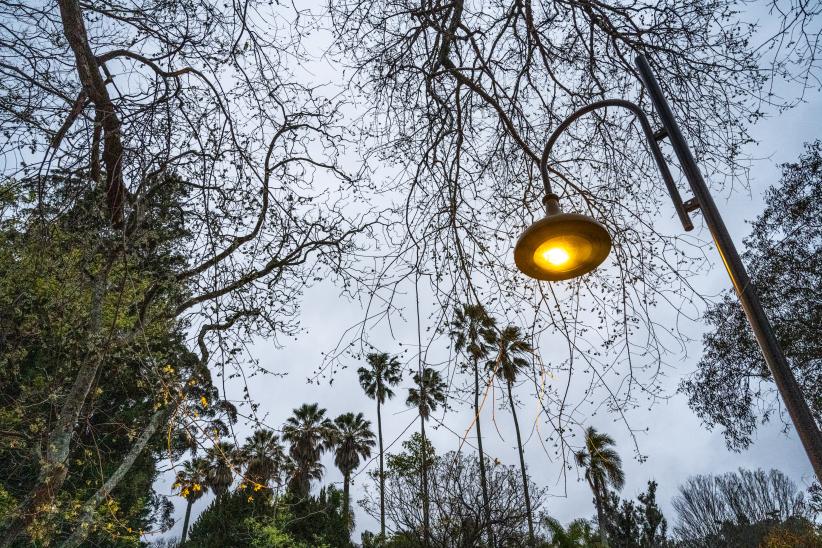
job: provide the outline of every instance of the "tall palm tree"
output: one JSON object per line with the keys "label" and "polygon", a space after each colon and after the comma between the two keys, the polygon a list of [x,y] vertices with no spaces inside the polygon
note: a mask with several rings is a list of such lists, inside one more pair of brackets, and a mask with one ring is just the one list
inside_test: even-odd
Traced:
{"label": "tall palm tree", "polygon": [[254,431],[252,435],[247,438],[242,448],[242,456],[245,467],[245,479],[252,483],[255,489],[268,488],[270,483],[278,480],[285,457],[284,451],[278,436],[269,430],[260,429]]}
{"label": "tall palm tree", "polygon": [[223,441],[219,441],[206,450],[206,458],[209,464],[209,468],[206,480],[209,487],[215,494],[218,500],[225,494],[232,483],[234,478],[234,471],[240,459],[237,449],[233,443]]}
{"label": "tall palm tree", "polygon": [[287,419],[282,431],[283,440],[290,443],[289,453],[294,462],[294,468],[288,487],[301,496],[307,496],[310,491],[310,481],[322,478],[322,466],[319,462],[321,454],[332,446],[334,433],[333,424],[329,418],[325,417],[326,409],[320,409],[317,403],[305,404],[298,408],[293,410],[293,415]]}
{"label": "tall palm tree", "polygon": [[386,399],[390,399],[395,395],[391,388],[401,382],[401,365],[397,358],[385,353],[369,353],[366,358],[369,367],[362,367],[358,369],[359,382],[366,395],[377,402],[377,417],[379,452],[380,517],[381,535],[385,539],[384,461],[384,455],[381,416],[381,406]]}
{"label": "tall palm tree", "polygon": [[491,547],[495,546],[491,516],[481,429],[480,410],[480,371],[479,362],[487,358],[489,351],[488,341],[492,339],[495,322],[488,314],[482,305],[464,304],[456,309],[449,334],[454,342],[456,352],[465,352],[472,366],[474,379],[474,417],[479,459],[480,479],[488,542]]}
{"label": "tall palm tree", "polygon": [[335,440],[335,464],[342,473],[344,478],[343,495],[344,513],[346,524],[350,528],[350,485],[351,473],[360,465],[360,460],[368,458],[371,454],[371,449],[375,446],[374,434],[372,430],[370,421],[364,419],[363,413],[354,414],[349,412],[339,416],[334,421],[336,429]]}
{"label": "tall palm tree", "polygon": [[[406,402],[408,406],[417,408],[420,419],[421,434],[423,449],[426,442],[425,423],[431,412],[436,410],[438,405],[445,402],[445,386],[439,373],[435,370],[425,367],[422,372],[415,373],[413,380],[416,386],[410,389]],[[425,545],[429,546],[430,528],[430,518],[428,472],[428,467],[426,451],[422,451],[423,519],[423,536]]]}
{"label": "tall palm tree", "polygon": [[608,547],[606,520],[604,514],[604,501],[610,486],[619,491],[624,485],[625,477],[620,456],[614,448],[615,443],[612,437],[604,433],[600,433],[592,427],[588,427],[585,432],[585,448],[576,453],[576,463],[585,469],[585,477],[594,495],[602,545]]}
{"label": "tall palm tree", "polygon": [[529,362],[524,356],[531,354],[533,350],[531,346],[522,335],[518,326],[510,325],[498,332],[493,332],[490,336],[490,341],[496,353],[495,359],[488,362],[488,366],[495,375],[505,382],[509,401],[514,422],[518,448],[529,532],[529,541],[531,546],[535,544],[533,518],[521,437],[516,410],[516,404],[513,397],[512,387],[520,373],[528,368]]}
{"label": "tall palm tree", "polygon": [[205,494],[207,486],[207,479],[209,468],[209,463],[206,459],[199,457],[187,461],[182,465],[182,469],[177,472],[174,485],[179,491],[180,495],[186,500],[187,504],[180,544],[184,543],[187,535],[189,525],[192,506],[195,502]]}

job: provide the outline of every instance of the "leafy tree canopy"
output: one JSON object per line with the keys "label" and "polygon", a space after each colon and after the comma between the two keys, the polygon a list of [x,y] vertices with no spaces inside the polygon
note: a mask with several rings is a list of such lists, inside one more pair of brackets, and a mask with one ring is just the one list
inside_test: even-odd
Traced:
{"label": "leafy tree canopy", "polygon": [[[818,423],[822,423],[822,339],[819,335],[819,327],[822,323],[822,177],[822,140],[808,145],[797,163],[784,164],[780,184],[770,188],[765,195],[767,209],[753,222],[751,235],[745,240],[743,258],[797,380]],[[772,378],[734,292],[729,292],[706,312],[707,332],[704,338],[704,354],[694,375],[682,383],[681,390],[688,396],[690,405],[708,425],[721,427],[729,448],[739,450],[748,447],[758,424],[768,421],[781,411]]]}

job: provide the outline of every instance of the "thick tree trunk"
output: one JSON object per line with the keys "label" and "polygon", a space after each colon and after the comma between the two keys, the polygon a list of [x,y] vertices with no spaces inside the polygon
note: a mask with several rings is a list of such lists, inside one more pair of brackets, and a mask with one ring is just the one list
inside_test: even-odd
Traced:
{"label": "thick tree trunk", "polygon": [[181,536],[180,545],[184,543],[186,539],[190,520],[190,516],[193,503],[193,499],[187,499],[187,506],[183,524],[183,527]]}
{"label": "thick tree trunk", "polygon": [[421,414],[420,418],[421,424],[422,448],[422,476],[423,498],[423,543],[426,548],[430,546],[430,515],[428,475],[428,469],[426,445],[425,420]]}
{"label": "thick tree trunk", "polygon": [[383,440],[381,422],[381,413],[379,397],[378,396],[377,401],[378,440],[379,446],[379,478],[380,500],[380,528],[382,540],[385,539],[385,497],[384,490],[385,486],[384,465],[384,457]]}
{"label": "thick tree trunk", "polygon": [[69,538],[62,544],[60,548],[75,548],[81,545],[87,536],[96,515],[96,509],[110,494],[129,471],[150,440],[164,422],[168,415],[169,409],[163,409],[155,412],[139,437],[134,443],[126,456],[112,475],[84,505],[81,517],[77,527]]}
{"label": "thick tree trunk", "polygon": [[474,400],[475,424],[479,457],[479,465],[481,486],[483,501],[483,506],[486,524],[486,532],[489,545],[494,548],[495,544],[488,493],[487,480],[481,430],[480,417],[480,405],[479,372],[477,360],[474,360]]}
{"label": "thick tree trunk", "polygon": [[535,543],[533,520],[527,475],[525,464],[520,431],[516,411],[516,407],[513,399],[511,382],[507,382],[507,388],[512,414],[514,422],[521,469],[524,496],[525,500],[529,532],[529,545],[533,547]]}
{"label": "thick tree trunk", "polygon": [[107,203],[111,220],[116,226],[123,221],[123,206],[126,196],[126,191],[123,179],[123,149],[120,122],[100,71],[100,66],[90,46],[81,8],[78,0],[58,0],[65,37],[75,56],[77,74],[87,96],[93,104],[103,132],[103,151],[102,156],[105,167],[106,189]]}

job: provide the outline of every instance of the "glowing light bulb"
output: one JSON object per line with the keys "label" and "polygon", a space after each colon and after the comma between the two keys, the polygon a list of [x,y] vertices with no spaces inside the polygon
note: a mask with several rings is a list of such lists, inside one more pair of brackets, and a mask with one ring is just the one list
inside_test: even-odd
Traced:
{"label": "glowing light bulb", "polygon": [[545,251],[543,254],[544,259],[549,263],[555,266],[560,266],[566,263],[570,258],[569,254],[564,248],[560,247],[552,247]]}

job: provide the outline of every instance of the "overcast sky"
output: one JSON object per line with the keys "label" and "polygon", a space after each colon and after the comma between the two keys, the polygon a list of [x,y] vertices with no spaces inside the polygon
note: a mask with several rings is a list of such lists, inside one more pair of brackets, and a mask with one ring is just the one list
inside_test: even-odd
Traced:
{"label": "overcast sky", "polygon": [[[633,442],[625,426],[604,413],[589,418],[588,423],[613,436],[622,455],[627,479],[622,495],[631,499],[643,490],[648,480],[658,481],[658,499],[670,522],[674,520],[669,503],[679,484],[692,474],[728,472],[739,468],[777,468],[787,473],[802,487],[809,485],[813,474],[795,434],[781,432],[779,423],[758,429],[753,447],[742,453],[727,452],[721,433],[708,431],[689,408],[684,397],[673,394],[681,378],[693,371],[701,351],[698,326],[689,333],[695,341],[667,373],[664,383],[672,397],[666,402],[630,412],[629,421],[634,430],[648,430],[637,435],[641,452],[649,458],[643,464],[634,459]],[[306,292],[300,317],[305,333],[278,350],[271,341],[257,341],[249,351],[265,369],[287,374],[283,376],[258,376],[251,379],[249,390],[267,424],[278,428],[294,408],[305,402],[319,402],[332,418],[347,411],[362,412],[375,423],[375,403],[363,396],[356,379],[357,362],[333,375],[333,383],[307,384],[306,380],[322,362],[322,353],[335,347],[344,330],[361,319],[363,312],[359,304],[340,298],[338,288],[321,284]],[[782,114],[774,113],[751,130],[760,143],[748,147],[746,151],[754,159],[750,194],[741,189],[730,195],[714,196],[738,247],[750,229],[746,223],[763,210],[762,192],[779,179],[779,163],[796,160],[806,142],[818,137],[822,113],[822,95],[811,92],[803,104]],[[549,487],[551,496],[543,510],[565,523],[577,517],[590,517],[595,513],[587,484],[577,480],[576,472],[569,473],[567,485],[560,480],[560,465],[550,460],[535,435],[531,437],[525,448],[529,472],[536,483]],[[485,451],[507,464],[517,464],[510,413],[488,405],[483,411]],[[411,379],[407,374],[394,400],[388,402],[382,415],[386,446],[397,440],[392,450],[398,450],[402,441],[419,428],[416,423],[402,435],[417,415],[403,404]],[[427,429],[439,453],[456,449],[471,420],[470,408],[457,406],[445,418],[446,427]],[[394,338],[376,336],[381,351],[398,353],[416,344],[417,328],[415,322],[394,324]],[[714,294],[731,286],[717,256],[712,252],[713,269],[699,279],[700,288]],[[355,504],[357,530],[353,539],[358,541],[361,530],[378,530],[380,525]],[[536,411],[536,403],[529,405],[529,390],[521,389],[524,438],[528,436],[528,414]],[[326,468],[324,483],[342,481],[329,454],[322,457]],[[352,499],[359,499],[368,480],[362,473],[352,486]],[[192,522],[211,499],[205,497],[194,504]],[[173,497],[177,517],[182,517],[186,505],[181,497]],[[695,222],[703,238],[709,237],[697,212]],[[181,519],[165,536],[180,537]],[[158,488],[170,494],[170,478],[165,477]],[[242,423],[236,427],[240,438],[249,430]],[[240,397],[239,391],[228,394],[229,399]],[[496,420],[497,428],[491,427],[491,420]]]}

